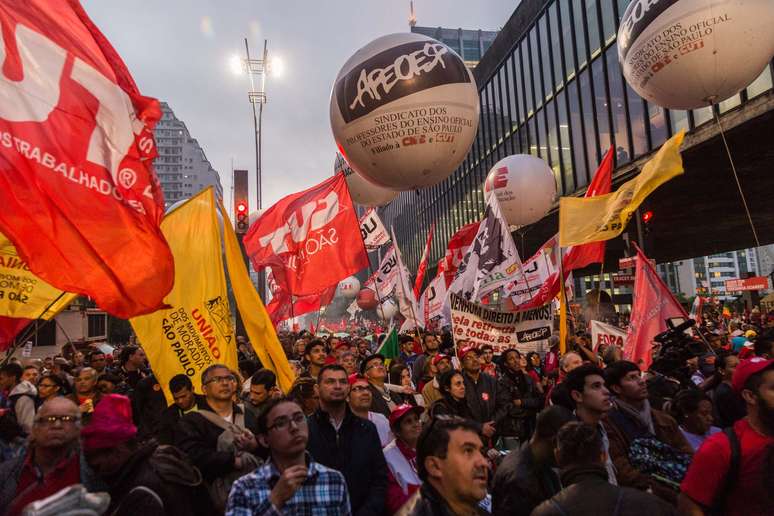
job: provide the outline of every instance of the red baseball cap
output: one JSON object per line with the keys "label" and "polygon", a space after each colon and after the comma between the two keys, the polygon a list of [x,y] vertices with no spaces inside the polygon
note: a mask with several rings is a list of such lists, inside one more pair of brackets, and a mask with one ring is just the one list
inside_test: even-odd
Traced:
{"label": "red baseball cap", "polygon": [[349,349],[350,345],[350,344],[347,343],[343,341],[339,343],[335,348],[337,350],[342,348]]}
{"label": "red baseball cap", "polygon": [[480,350],[477,348],[473,346],[468,346],[463,348],[462,348],[459,353],[459,357],[460,361],[464,360],[465,356],[470,353],[473,352],[477,354],[475,355],[480,355]]}
{"label": "red baseball cap", "polygon": [[420,406],[413,406],[409,404],[402,404],[393,409],[389,416],[389,420],[390,426],[395,426],[404,416],[413,411],[419,416],[424,412],[424,408]]}
{"label": "red baseball cap", "polygon": [[759,372],[770,368],[774,368],[774,359],[765,359],[762,357],[755,357],[743,361],[736,367],[732,381],[732,387],[737,393],[741,393],[749,377]]}
{"label": "red baseball cap", "polygon": [[450,360],[450,358],[448,355],[442,354],[439,353],[434,356],[431,361],[432,365],[435,366],[442,360],[447,359],[445,360]]}
{"label": "red baseball cap", "polygon": [[349,375],[348,380],[349,385],[351,386],[360,381],[367,383],[368,383],[368,379],[364,376],[360,374],[356,373],[352,373],[354,374]]}

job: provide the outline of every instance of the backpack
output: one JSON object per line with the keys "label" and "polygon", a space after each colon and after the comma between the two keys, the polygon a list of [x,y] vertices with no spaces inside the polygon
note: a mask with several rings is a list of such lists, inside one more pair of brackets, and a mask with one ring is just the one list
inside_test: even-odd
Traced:
{"label": "backpack", "polygon": [[708,516],[723,515],[728,494],[732,489],[736,483],[740,471],[741,457],[741,444],[736,433],[732,427],[727,427],[722,430],[729,442],[731,453],[729,468],[723,480],[722,488],[717,491],[713,501],[712,505],[707,512]]}
{"label": "backpack", "polygon": [[208,492],[216,510],[221,513],[225,512],[229,493],[234,482],[241,477],[250,473],[262,464],[262,461],[251,453],[237,450],[234,444],[235,437],[249,431],[245,428],[244,413],[234,413],[234,423],[227,422],[217,414],[207,410],[199,410],[198,413],[208,421],[224,430],[218,437],[217,446],[217,451],[238,452],[242,460],[242,466],[226,475],[207,483]]}

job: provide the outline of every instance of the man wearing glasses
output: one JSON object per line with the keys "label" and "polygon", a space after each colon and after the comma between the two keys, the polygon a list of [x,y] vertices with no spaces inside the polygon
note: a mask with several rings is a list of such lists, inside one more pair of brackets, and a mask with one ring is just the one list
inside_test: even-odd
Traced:
{"label": "man wearing glasses", "polygon": [[[187,454],[196,467],[200,470],[206,482],[211,484],[217,479],[230,478],[239,473],[245,474],[250,472],[249,465],[256,459],[252,454],[258,447],[255,435],[256,425],[255,416],[250,412],[245,411],[233,401],[237,386],[236,378],[233,373],[227,366],[220,364],[213,364],[202,372],[202,389],[205,399],[201,407],[195,412],[186,413],[180,420],[175,431],[175,445]],[[227,445],[228,439],[219,439],[226,430],[233,434],[233,445]]]}
{"label": "man wearing glasses", "polygon": [[361,364],[360,371],[368,380],[372,396],[372,400],[370,411],[382,414],[387,418],[391,413],[394,408],[401,404],[400,401],[386,386],[387,372],[385,365],[385,357],[379,353],[368,356]]}
{"label": "man wearing glasses", "polygon": [[387,487],[387,468],[376,427],[369,421],[354,415],[347,404],[349,386],[347,374],[343,367],[335,364],[322,367],[317,382],[320,406],[318,410],[308,418],[309,440],[307,448],[314,460],[325,466],[339,471],[343,474],[347,484],[353,514],[357,516],[382,516],[384,512]]}
{"label": "man wearing glasses", "polygon": [[0,464],[0,507],[7,510],[3,513],[9,516],[18,516],[28,503],[45,498],[71,485],[82,483],[90,490],[94,490],[93,477],[79,454],[80,416],[79,408],[71,401],[63,397],[57,397],[44,403],[35,416],[30,435],[30,444],[25,454]]}
{"label": "man wearing glasses", "polygon": [[278,515],[291,514],[320,514],[350,516],[351,512],[347,486],[341,473],[315,462],[306,451],[309,433],[306,417],[297,403],[286,398],[273,398],[267,401],[257,420],[259,442],[270,450],[270,458],[266,464],[235,482],[229,496],[226,516]]}

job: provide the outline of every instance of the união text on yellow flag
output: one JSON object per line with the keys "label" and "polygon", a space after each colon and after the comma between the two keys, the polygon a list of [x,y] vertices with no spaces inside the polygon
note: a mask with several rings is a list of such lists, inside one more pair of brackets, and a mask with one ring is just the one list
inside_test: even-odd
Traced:
{"label": "uni\u00e3o text on yellow flag", "polygon": [[564,247],[611,239],[623,232],[632,215],[647,196],[662,184],[683,172],[682,160],[679,149],[684,137],[684,131],[681,131],[666,142],[655,155],[644,166],[642,170],[637,176],[623,184],[617,191],[605,195],[581,198],[575,197],[561,197],[559,205],[559,233],[560,245]]}
{"label": "uni\u00e3o text on yellow flag", "polygon": [[[291,389],[295,376],[277,336],[275,329],[261,300],[252,283],[235,233],[228,221],[224,216],[224,245],[228,271],[234,297],[251,344],[264,367],[273,371],[277,378],[278,384],[282,391],[286,393]],[[220,202],[221,213],[227,213]]]}
{"label": "uni\u00e3o text on yellow flag", "polygon": [[160,226],[173,254],[175,266],[175,280],[173,288],[164,301],[171,307],[129,320],[168,400],[173,401],[168,385],[171,378],[182,373],[189,377],[197,393],[201,393],[201,372],[210,365],[221,362],[237,373],[237,352],[227,294],[215,200],[211,186],[165,216]]}
{"label": "uni\u00e3o text on yellow flag", "polygon": [[25,262],[18,254],[12,242],[0,233],[0,316],[19,318],[35,319],[39,318],[49,320],[66,307],[76,298],[78,294],[64,293],[44,281],[31,272]]}

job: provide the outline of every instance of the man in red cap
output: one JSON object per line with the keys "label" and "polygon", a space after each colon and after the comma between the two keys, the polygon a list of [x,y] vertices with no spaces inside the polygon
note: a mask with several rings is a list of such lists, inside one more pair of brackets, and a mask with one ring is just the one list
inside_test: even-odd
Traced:
{"label": "man in red cap", "polygon": [[153,441],[141,445],[137,438],[137,428],[133,423],[130,399],[121,395],[111,394],[103,397],[95,408],[88,425],[81,430],[82,447],[87,463],[107,486],[112,501],[106,513],[117,516],[134,514],[151,515],[207,514],[212,510],[205,490],[201,489],[202,475],[178,449],[171,446],[159,446]]}
{"label": "man in red cap", "polygon": [[425,402],[425,406],[429,407],[437,400],[442,398],[443,396],[440,390],[439,379],[442,374],[452,369],[451,360],[449,356],[440,353],[433,356],[431,360],[431,365],[436,368],[436,373],[432,380],[426,383],[423,387],[421,392]]}
{"label": "man in red cap", "polygon": [[771,456],[774,445],[774,360],[761,357],[756,357],[739,363],[733,376],[732,387],[745,401],[747,408],[747,417],[738,421],[730,428],[709,437],[698,450],[681,485],[678,509],[681,514],[699,516],[709,513],[730,515],[756,515],[771,514],[772,505],[771,492]]}
{"label": "man in red cap", "polygon": [[348,376],[348,381],[350,386],[350,390],[348,399],[350,408],[355,415],[364,419],[371,421],[376,426],[382,447],[386,446],[394,437],[390,429],[390,425],[387,418],[383,414],[371,411],[372,399],[373,396],[369,384],[368,379],[362,375],[355,373]]}

